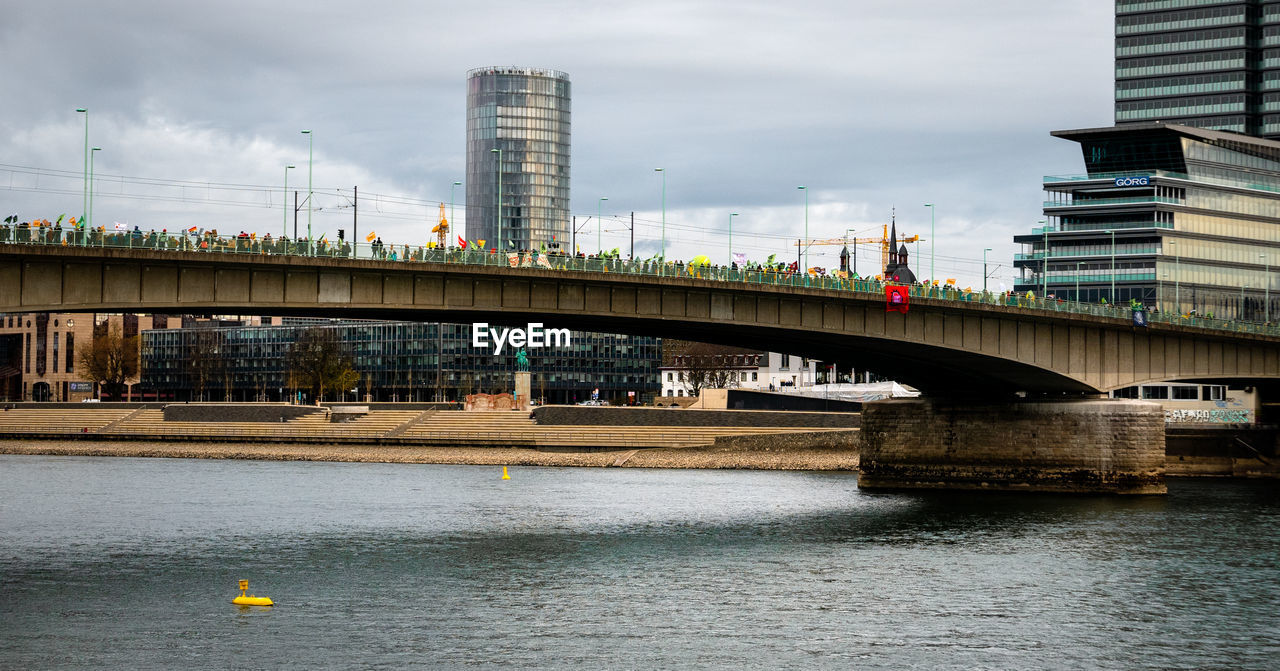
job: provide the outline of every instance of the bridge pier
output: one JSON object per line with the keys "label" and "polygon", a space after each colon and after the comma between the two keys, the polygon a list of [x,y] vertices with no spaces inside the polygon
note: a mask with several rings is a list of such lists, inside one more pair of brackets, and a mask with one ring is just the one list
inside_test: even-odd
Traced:
{"label": "bridge pier", "polygon": [[910,399],[866,403],[861,420],[861,489],[967,489],[1126,494],[1166,494],[1164,416],[1159,404],[1124,400],[1023,400],[1003,402],[975,402],[935,399]]}

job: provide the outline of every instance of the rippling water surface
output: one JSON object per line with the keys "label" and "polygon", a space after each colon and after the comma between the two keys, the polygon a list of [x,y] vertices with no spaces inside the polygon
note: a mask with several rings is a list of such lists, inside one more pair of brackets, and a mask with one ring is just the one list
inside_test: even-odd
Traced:
{"label": "rippling water surface", "polygon": [[[0,668],[388,668],[417,667],[624,668],[1276,668],[1280,650],[1280,489],[1274,482],[1174,481],[1167,497],[1122,498],[964,494],[871,494],[859,492],[852,474],[515,467],[507,482],[494,467],[0,456]],[[238,578],[277,601],[275,609],[240,609],[230,604]]]}

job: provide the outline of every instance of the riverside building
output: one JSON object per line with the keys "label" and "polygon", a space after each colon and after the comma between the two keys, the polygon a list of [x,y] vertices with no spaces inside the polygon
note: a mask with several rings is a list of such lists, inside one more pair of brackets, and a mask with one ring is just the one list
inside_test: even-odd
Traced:
{"label": "riverside building", "polygon": [[1115,124],[1159,121],[1280,139],[1280,0],[1117,0],[1115,31]]}
{"label": "riverside building", "polygon": [[1024,247],[1013,262],[1022,272],[1015,289],[1071,300],[1127,304],[1133,298],[1150,308],[1224,318],[1265,321],[1280,315],[1274,269],[1280,262],[1280,142],[1238,134],[1157,122],[1092,129],[1057,131],[1051,134],[1081,144],[1086,174],[1044,177],[1046,225],[1013,239]]}
{"label": "riverside building", "polygon": [[[470,325],[374,321],[350,321],[298,324],[287,320],[283,326],[204,327],[143,331],[142,335],[141,386],[160,400],[253,401],[288,401],[292,387],[286,360],[290,345],[305,328],[333,329],[351,353],[359,379],[354,389],[341,392],[325,400],[426,402],[461,400],[466,394],[508,392],[517,367],[515,349],[496,356],[492,350],[473,347]],[[589,399],[595,391],[601,401],[651,398],[658,390],[659,344],[652,338],[571,332],[571,346],[530,351],[533,396],[545,403],[572,403]],[[195,348],[218,353],[215,361],[204,360],[203,368],[191,365]]]}
{"label": "riverside building", "polygon": [[471,70],[467,75],[466,186],[466,239],[470,241],[487,240],[489,248],[509,249],[499,245],[499,236],[517,249],[532,249],[544,243],[551,247],[567,246],[570,235],[570,82],[567,74],[549,69],[510,67],[490,67]]}

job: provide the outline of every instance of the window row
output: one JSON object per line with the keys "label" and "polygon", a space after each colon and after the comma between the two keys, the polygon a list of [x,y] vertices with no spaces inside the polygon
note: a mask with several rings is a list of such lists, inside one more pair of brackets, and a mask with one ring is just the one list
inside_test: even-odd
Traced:
{"label": "window row", "polygon": [[1142,12],[1222,4],[1223,0],[1116,0],[1115,12],[1117,15]]}
{"label": "window row", "polygon": [[1246,96],[1242,94],[1228,94],[1230,95],[1207,96],[1191,100],[1182,99],[1121,102],[1116,104],[1116,121],[1171,119],[1183,116],[1240,113],[1246,112]]}
{"label": "window row", "polygon": [[1216,49],[1239,48],[1246,46],[1246,30],[1242,27],[1234,27],[1182,33],[1146,35],[1118,38],[1116,42],[1116,56],[1121,57],[1156,54],[1205,49]]}
{"label": "window row", "polygon": [[1237,91],[1243,91],[1246,85],[1244,72],[1179,77],[1151,80],[1136,80],[1116,82],[1116,100],[1161,96],[1186,95],[1196,95]]}
{"label": "window row", "polygon": [[1219,6],[1207,8],[1154,14],[1116,16],[1116,35],[1122,35],[1159,31],[1192,29],[1244,23],[1247,19],[1244,6]]}
{"label": "window row", "polygon": [[1132,59],[1118,62],[1116,66],[1116,79],[1123,78],[1153,76],[1202,72],[1231,69],[1242,69],[1246,67],[1246,58],[1244,50],[1230,52],[1211,52],[1160,56]]}

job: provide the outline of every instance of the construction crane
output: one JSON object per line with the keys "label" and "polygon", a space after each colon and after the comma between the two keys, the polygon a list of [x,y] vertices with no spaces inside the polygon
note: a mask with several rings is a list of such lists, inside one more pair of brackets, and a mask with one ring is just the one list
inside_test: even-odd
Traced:
{"label": "construction crane", "polygon": [[444,249],[447,245],[447,236],[449,228],[448,222],[445,216],[445,211],[444,202],[439,203],[439,213],[438,224],[430,231],[438,235],[438,246]]}
{"label": "construction crane", "polygon": [[[831,245],[837,245],[880,244],[882,257],[880,268],[882,269],[888,265],[890,254],[898,250],[891,250],[889,246],[889,226],[884,224],[881,238],[852,238],[848,237],[797,241],[796,245],[801,247]],[[918,242],[922,240],[919,235],[907,237],[899,237],[897,243],[902,244]]]}

